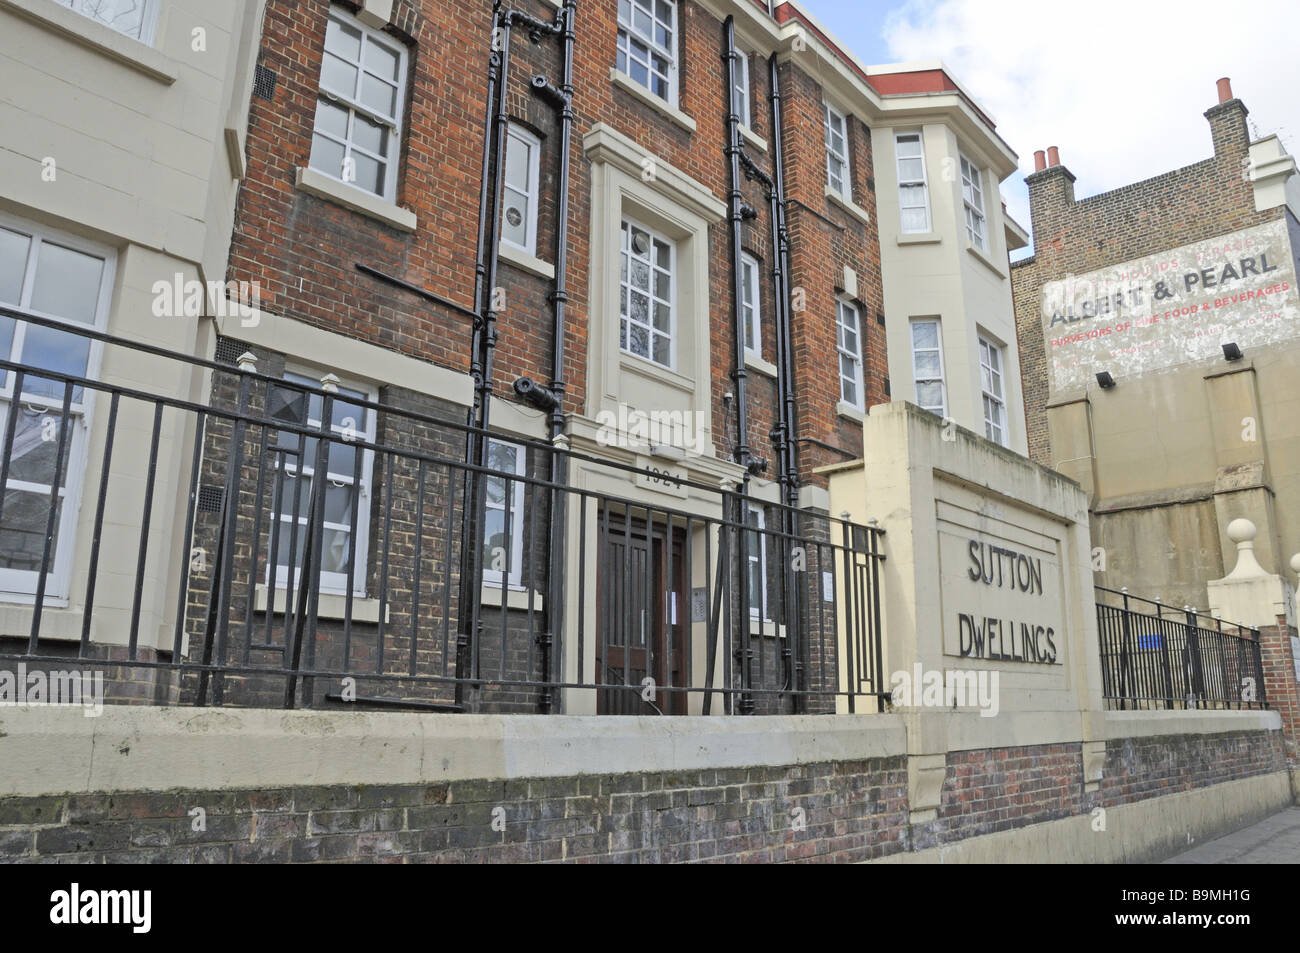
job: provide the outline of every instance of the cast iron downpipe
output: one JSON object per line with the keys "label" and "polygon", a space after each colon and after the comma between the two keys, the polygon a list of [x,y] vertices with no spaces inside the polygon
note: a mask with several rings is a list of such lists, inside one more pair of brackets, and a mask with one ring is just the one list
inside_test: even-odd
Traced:
{"label": "cast iron downpipe", "polygon": [[461,606],[471,607],[467,617],[463,610],[457,635],[455,699],[463,705],[467,677],[478,679],[481,587],[483,572],[482,520],[486,488],[483,472],[488,463],[490,413],[494,351],[497,337],[497,285],[506,146],[509,121],[507,103],[512,27],[521,23],[528,31],[530,40],[537,44],[545,34],[559,35],[559,23],[549,24],[519,10],[503,10],[500,0],[494,0],[482,169],[475,281],[475,307],[478,313],[472,340],[471,373],[475,383],[475,401],[470,416],[471,431],[467,443],[467,461],[473,469],[467,469],[462,541],[469,547],[461,582]]}
{"label": "cast iron downpipe", "polygon": [[[774,288],[777,350],[779,423],[777,436],[780,478],[785,506],[782,522],[783,535],[786,540],[799,539],[799,474],[792,324],[792,272],[784,177],[783,120],[778,58],[774,52],[769,59],[769,94],[773,163],[773,179],[768,198],[772,220]],[[798,625],[793,662],[794,687],[798,693],[807,689],[805,661],[808,657],[805,626]],[[788,589],[793,604],[786,609],[791,619],[802,620],[804,588],[792,582]],[[796,693],[794,697],[795,712],[806,710],[806,696]],[[793,577],[793,560],[786,559],[785,571]],[[792,640],[787,636],[787,650]]]}
{"label": "cast iron downpipe", "polygon": [[748,442],[748,412],[746,388],[745,333],[743,307],[744,284],[741,263],[744,220],[755,217],[755,211],[744,203],[741,191],[741,171],[743,152],[740,142],[739,119],[735,106],[736,58],[734,16],[728,16],[723,25],[724,62],[726,79],[725,95],[728,136],[726,150],[729,168],[729,211],[732,302],[735,364],[732,372],[737,410],[737,443],[733,456],[745,470],[734,501],[738,540],[736,570],[740,583],[736,630],[738,635],[735,646],[741,652],[742,685],[745,690],[738,699],[739,714],[753,714],[755,697],[749,691],[753,686],[753,651],[750,646],[748,580],[748,538],[747,527],[749,479],[756,466]]}
{"label": "cast iron downpipe", "polygon": [[[547,393],[534,396],[533,403],[549,411],[551,511],[548,527],[548,592],[545,609],[547,621],[541,639],[542,682],[547,686],[559,664],[556,656],[563,627],[567,529],[565,523],[568,472],[567,443],[564,438],[565,418],[563,402],[566,388],[564,363],[567,301],[567,266],[571,140],[574,116],[572,105],[577,1],[565,0],[560,16],[563,56],[561,83],[558,89],[539,74],[533,78],[533,88],[556,106],[560,121],[560,144],[558,190],[556,205],[555,282],[551,296],[553,308],[552,373]],[[539,712],[550,713],[555,703],[551,689],[545,686],[539,698]]]}

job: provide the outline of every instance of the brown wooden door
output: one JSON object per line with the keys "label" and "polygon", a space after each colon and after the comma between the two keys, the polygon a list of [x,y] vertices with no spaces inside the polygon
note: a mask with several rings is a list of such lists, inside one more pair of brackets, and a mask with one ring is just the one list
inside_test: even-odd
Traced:
{"label": "brown wooden door", "polygon": [[[598,684],[624,686],[599,692],[598,711],[603,714],[684,714],[687,710],[685,692],[664,690],[668,686],[679,688],[685,684],[686,661],[685,657],[684,540],[680,529],[670,534],[662,521],[648,527],[643,519],[626,520],[622,514],[608,513],[600,519],[600,559],[598,573],[598,605],[599,635],[596,646],[596,675]],[[646,678],[654,680],[647,691]]]}

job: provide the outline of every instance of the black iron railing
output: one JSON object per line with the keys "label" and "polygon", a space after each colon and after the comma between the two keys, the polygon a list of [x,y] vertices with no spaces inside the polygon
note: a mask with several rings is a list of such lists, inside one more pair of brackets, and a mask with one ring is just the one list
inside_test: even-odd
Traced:
{"label": "black iron railing", "polygon": [[1232,709],[1267,708],[1258,629],[1223,622],[1187,607],[1179,609],[1121,591],[1097,587],[1096,592],[1104,698],[1111,709]]}
{"label": "black iron railing", "polygon": [[[0,472],[0,563],[25,591],[0,595],[29,614],[0,633],[0,666],[106,668],[114,699],[176,704],[305,707],[346,705],[462,711],[591,711],[607,713],[766,713],[876,710],[882,694],[880,606],[881,531],[683,478],[682,467],[637,468],[635,451],[614,445],[604,454],[492,431],[488,467],[466,463],[466,441],[479,431],[445,415],[323,380],[266,374],[239,356],[244,346],[224,338],[208,361],[0,307],[0,320],[22,320],[92,344],[90,368],[116,354],[157,363],[159,387],[129,386],[2,360]],[[551,533],[566,533],[567,565],[549,565]],[[547,479],[554,454],[563,454],[572,486]],[[642,485],[671,488],[674,504],[651,503]],[[551,613],[553,593],[562,593],[564,613]],[[49,470],[46,484],[31,482],[40,467]]]}

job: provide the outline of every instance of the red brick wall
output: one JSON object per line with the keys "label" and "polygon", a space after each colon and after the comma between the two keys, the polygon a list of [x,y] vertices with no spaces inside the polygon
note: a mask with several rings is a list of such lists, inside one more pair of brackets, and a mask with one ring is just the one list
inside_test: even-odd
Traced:
{"label": "red brick wall", "polygon": [[1051,465],[1053,459],[1048,436],[1046,404],[1050,396],[1041,314],[1041,294],[1044,283],[1073,274],[1080,274],[1283,217],[1283,208],[1256,213],[1252,186],[1243,171],[1249,145],[1246,107],[1236,99],[1207,110],[1214,157],[1138,183],[1075,201],[1073,177],[1064,166],[1051,167],[1028,177],[1035,256],[1014,265],[1011,271],[1031,459]]}
{"label": "red brick wall", "polygon": [[[470,320],[356,272],[358,260],[471,308],[491,4],[399,0],[392,34],[408,45],[410,62],[397,202],[418,215],[418,230],[410,235],[295,189],[296,169],[307,166],[328,4],[269,0],[260,64],[277,74],[274,98],[252,100],[248,138],[248,174],[239,199],[229,278],[261,281],[266,309],[461,371],[469,371]],[[569,319],[566,335],[567,409],[580,410],[584,405],[588,321],[610,319],[588,311],[591,173],[581,154],[581,139],[597,121],[607,123],[724,198],[728,194],[722,24],[696,3],[684,0],[680,6],[681,41],[680,108],[698,122],[691,134],[609,81],[617,34],[617,4],[584,4],[579,8],[570,218]],[[885,334],[874,318],[883,309],[875,222],[865,227],[824,199],[825,159],[820,90],[809,78],[786,65],[786,139],[794,240],[794,284],[806,290],[808,309],[795,318],[799,434],[860,452],[860,425],[837,415],[834,292],[846,263],[858,272],[864,333],[868,403],[885,400]],[[502,262],[498,284],[506,289],[506,307],[499,317],[493,391],[508,398],[516,376],[550,380],[551,328],[550,283]],[[517,29],[513,35],[509,104],[510,115],[543,139],[538,256],[553,261],[557,148],[555,112],[528,90],[529,79],[539,72],[559,82],[559,45],[549,39],[535,46]],[[734,341],[729,234],[724,221],[708,235],[714,427],[720,453],[729,457],[734,444],[736,408],[721,399],[733,390]],[[750,446],[777,474],[769,434],[776,422],[775,381],[750,372]],[[854,197],[859,206],[874,210],[869,133],[859,121],[851,120]],[[761,185],[745,183],[744,196],[761,214],[745,228],[745,247],[766,267],[772,264],[766,201]],[[756,132],[770,141],[766,59],[756,56],[751,64]],[[775,359],[770,278],[763,276],[766,359]],[[803,445],[801,469],[839,461],[842,455]],[[538,0],[520,0],[523,9],[549,21],[555,8]],[[749,149],[758,164],[771,170],[771,156]]]}

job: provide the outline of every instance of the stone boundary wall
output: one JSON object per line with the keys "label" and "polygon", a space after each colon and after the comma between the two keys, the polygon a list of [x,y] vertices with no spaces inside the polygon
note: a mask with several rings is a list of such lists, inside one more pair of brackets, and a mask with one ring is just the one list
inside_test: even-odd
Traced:
{"label": "stone boundary wall", "polygon": [[1285,806],[1290,797],[1277,715],[1265,712],[1120,713],[1109,722],[1101,787],[1084,786],[1082,743],[1065,741],[949,752],[938,818],[923,824],[909,824],[909,770],[904,719],[888,716],[651,719],[146,709],[109,708],[101,718],[83,718],[79,710],[0,709],[0,762],[17,768],[0,775],[0,862],[724,862],[863,861],[949,848],[966,841],[989,842],[1008,831],[1066,825],[1053,849],[1060,859],[1089,860],[1113,856],[1117,846],[1091,823],[1100,807],[1113,814],[1166,795],[1211,795],[1186,833],[1175,830],[1184,814],[1140,829],[1131,851],[1211,836]]}

